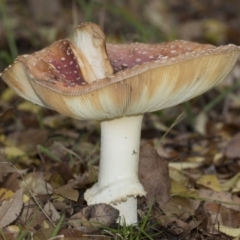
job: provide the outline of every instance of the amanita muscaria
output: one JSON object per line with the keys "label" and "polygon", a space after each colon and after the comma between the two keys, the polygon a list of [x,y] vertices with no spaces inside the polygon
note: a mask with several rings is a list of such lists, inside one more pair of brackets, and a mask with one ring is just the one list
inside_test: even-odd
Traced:
{"label": "amanita muscaria", "polygon": [[211,45],[194,43],[180,40],[161,44],[145,44],[141,43],[123,44],[105,44],[105,36],[101,29],[93,23],[83,23],[76,29],[74,43],[67,39],[57,41],[42,50],[29,55],[19,56],[12,65],[5,69],[2,74],[2,79],[20,96],[39,105],[55,110],[64,115],[82,120],[92,119],[101,121],[101,152],[98,182],[91,188],[87,190],[84,197],[88,204],[108,203],[120,210],[120,216],[125,218],[127,224],[137,223],[137,196],[145,196],[145,191],[138,179],[138,171],[140,136],[142,119],[145,112],[153,112],[176,105],[199,95],[218,84],[232,69],[239,55],[240,48],[234,45],[229,45],[217,47]]}

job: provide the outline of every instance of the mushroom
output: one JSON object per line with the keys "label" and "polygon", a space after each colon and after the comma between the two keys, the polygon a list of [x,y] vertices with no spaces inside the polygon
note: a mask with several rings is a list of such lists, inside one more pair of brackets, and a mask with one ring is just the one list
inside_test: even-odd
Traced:
{"label": "mushroom", "polygon": [[156,111],[176,105],[199,95],[218,84],[232,69],[239,55],[240,48],[234,45],[229,45],[217,47],[206,44],[201,44],[179,40],[160,44],[145,44],[141,43],[123,44],[105,44],[105,36],[101,29],[93,23],[80,24],[75,33],[75,44],[68,39],[60,40],[42,50],[29,55],[18,56],[14,63],[3,71],[2,78],[17,94],[24,98],[42,106],[47,107],[67,116],[82,120],[92,119],[101,121],[101,150],[98,182],[85,192],[84,197],[88,204],[107,203],[120,210],[120,223],[132,224],[137,223],[137,196],[145,196],[145,191],[138,179],[139,152],[141,124],[144,113]]}

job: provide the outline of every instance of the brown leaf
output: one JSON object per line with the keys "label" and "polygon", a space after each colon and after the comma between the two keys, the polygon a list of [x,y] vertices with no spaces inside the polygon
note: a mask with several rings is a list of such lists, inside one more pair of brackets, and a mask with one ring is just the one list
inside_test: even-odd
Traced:
{"label": "brown leaf", "polygon": [[41,173],[35,173],[31,174],[28,174],[27,177],[25,177],[23,181],[21,181],[20,185],[26,192],[30,192],[28,191],[31,190],[33,194],[41,194],[39,195],[49,194],[53,193],[53,190],[51,185],[45,181],[44,181],[43,177]]}
{"label": "brown leaf", "polygon": [[50,218],[53,222],[55,222],[60,219],[60,215],[55,208],[52,203],[48,201],[44,206],[43,209],[45,212]]}
{"label": "brown leaf", "polygon": [[[33,234],[33,239],[36,240],[46,240],[51,239],[52,232],[54,231],[54,226],[47,220],[42,220],[44,221],[39,221],[39,224],[34,227],[38,230]],[[61,240],[63,239],[60,235],[60,237],[57,236],[53,239],[56,240]]]}
{"label": "brown leaf", "polygon": [[213,190],[219,192],[222,190],[218,179],[216,176],[217,175],[211,174],[207,174],[203,175],[198,179],[196,183],[205,187]]}
{"label": "brown leaf", "polygon": [[240,132],[235,135],[234,136],[228,144],[226,149],[225,151],[225,155],[229,158],[240,158]]}
{"label": "brown leaf", "polygon": [[2,187],[6,188],[13,191],[17,191],[20,187],[19,173],[15,172],[16,173],[13,173],[6,177],[5,181],[3,182]]}
{"label": "brown leaf", "polygon": [[85,214],[85,216],[89,216],[89,221],[99,223],[102,225],[108,226],[114,222],[115,222],[119,215],[119,211],[113,207],[107,204],[98,204],[90,206],[86,207],[84,212]]}
{"label": "brown leaf", "polygon": [[234,228],[239,228],[240,226],[240,212],[235,210],[230,209],[221,205],[222,204],[214,203],[205,203],[203,208],[204,210],[208,215],[209,216],[207,224],[207,232],[211,233],[212,234],[217,234],[218,232],[218,227],[216,226],[222,226]]}
{"label": "brown leaf", "polygon": [[169,229],[170,231],[171,232],[177,235],[178,235],[182,234],[181,235],[185,236],[190,233],[191,228],[190,230],[190,225],[186,222],[183,221],[179,219],[175,219],[175,221],[171,225]]}
{"label": "brown leaf", "polygon": [[[10,226],[12,225],[9,226],[1,229],[1,231],[0,240],[16,240],[18,237],[20,228],[19,228],[15,226]],[[4,239],[3,237],[4,235]]]}
{"label": "brown leaf", "polygon": [[7,201],[3,201],[0,208],[0,227],[2,228],[8,225],[18,218],[17,217],[20,213],[23,206],[23,189],[19,189],[15,194],[13,198]]}
{"label": "brown leaf", "polygon": [[[65,162],[60,162],[59,164],[55,166],[55,165],[52,167],[50,171],[52,172],[56,172],[61,175],[61,176],[64,181],[64,183],[68,183],[71,179],[75,179],[74,178],[71,168],[70,164]],[[57,156],[61,159],[64,159],[64,156],[62,155]],[[56,154],[54,153],[56,152],[52,151],[53,154]],[[56,145],[56,141],[55,143],[52,145]],[[57,150],[61,151],[60,149]],[[66,153],[66,150],[65,151]]]}
{"label": "brown leaf", "polygon": [[47,138],[48,134],[49,133],[45,130],[41,129],[27,129],[23,131],[17,131],[13,133],[8,135],[7,140],[10,145],[12,145],[16,146],[25,152],[28,153],[36,152],[37,149],[36,146],[45,142]]}
{"label": "brown leaf", "polygon": [[38,212],[40,212],[38,207],[32,199],[27,200],[29,201],[24,202],[24,207],[19,218],[19,221],[23,223],[28,223],[26,222],[31,221],[31,226],[34,227],[35,223],[36,222],[34,222],[37,217],[38,221],[39,222],[40,222],[44,220],[45,218],[40,219],[38,215]]}
{"label": "brown leaf", "polygon": [[210,213],[211,218],[212,222],[210,223],[214,224],[218,223],[225,226],[229,227],[238,228],[240,227],[240,212],[235,210],[230,209],[219,204],[215,203],[205,203],[204,206],[204,210]]}
{"label": "brown leaf", "polygon": [[74,189],[73,188],[73,184],[69,183],[56,189],[54,189],[54,191],[55,193],[60,195],[63,196],[63,197],[71,200],[77,202],[77,201],[79,197],[79,191]]}
{"label": "brown leaf", "polygon": [[16,171],[11,165],[4,161],[6,160],[2,157],[4,156],[0,156],[0,182],[2,182],[4,177],[8,175],[10,173],[16,172]]}
{"label": "brown leaf", "polygon": [[147,204],[151,204],[155,201],[167,202],[169,198],[170,194],[171,184],[168,169],[168,162],[159,156],[156,151],[151,145],[147,144],[147,145],[142,146],[141,150],[139,168],[139,179],[147,193]]}
{"label": "brown leaf", "polygon": [[187,220],[189,217],[194,215],[195,211],[198,207],[200,203],[199,201],[194,200],[182,197],[174,196],[175,197],[171,197],[169,201],[166,203],[159,203],[161,209],[165,214],[166,215],[170,217],[173,216],[175,216],[183,220]]}
{"label": "brown leaf", "polygon": [[228,192],[216,192],[211,190],[203,189],[199,189],[198,192],[198,197],[201,198],[209,200],[218,202],[222,204],[224,206],[228,208],[230,208],[234,210],[239,210],[240,203],[240,199],[239,197]]}
{"label": "brown leaf", "polygon": [[85,233],[81,231],[74,229],[63,229],[57,234],[60,235],[64,235],[64,240],[80,240],[78,239],[85,240],[110,240],[110,237],[106,236],[96,235],[97,236],[91,235],[89,235],[89,236]]}
{"label": "brown leaf", "polygon": [[5,122],[10,119],[14,117],[14,113],[13,108],[9,108],[4,111],[0,113],[0,122]]}
{"label": "brown leaf", "polygon": [[67,239],[65,238],[73,240],[76,239],[76,240],[78,239],[82,239],[84,234],[85,234],[84,232],[74,229],[63,229],[59,231],[58,234],[60,235],[64,235],[64,239]]}
{"label": "brown leaf", "polygon": [[91,232],[99,228],[99,227],[104,225],[107,226],[115,222],[119,215],[119,211],[113,207],[107,204],[94,204],[96,205],[91,205],[83,209],[78,213],[74,215],[69,218],[69,224],[73,226],[79,230],[86,232]]}
{"label": "brown leaf", "polygon": [[169,217],[163,216],[163,215],[159,217],[158,216],[157,220],[159,224],[163,227],[168,229],[168,231],[176,235],[186,235],[190,232],[191,228],[190,228],[191,226],[187,223],[178,218],[173,216]]}
{"label": "brown leaf", "polygon": [[[49,221],[46,216],[46,215],[38,206],[32,199],[27,200],[29,201],[24,202],[24,207],[19,218],[19,222],[25,224],[26,224],[29,222],[31,222],[31,226],[33,233],[35,228],[36,231],[37,230],[44,228],[43,224],[45,220],[45,222],[49,222]],[[49,223],[50,225],[52,224],[50,223]],[[40,201],[39,203],[41,204]],[[35,238],[33,239],[35,240]],[[47,237],[46,239],[48,239]]]}

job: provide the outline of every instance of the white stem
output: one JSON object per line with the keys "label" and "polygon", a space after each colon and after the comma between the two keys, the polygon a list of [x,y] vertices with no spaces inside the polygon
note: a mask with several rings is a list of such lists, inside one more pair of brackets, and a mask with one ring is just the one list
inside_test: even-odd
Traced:
{"label": "white stem", "polygon": [[143,186],[139,183],[138,176],[139,155],[140,145],[140,139],[142,116],[132,116],[101,122],[101,151],[99,175],[98,181],[92,188],[87,190],[85,194],[85,198],[88,204],[107,203],[112,205],[119,210],[123,221],[127,224],[132,224],[137,223],[137,196],[142,196],[146,194]]}
{"label": "white stem", "polygon": [[142,116],[135,116],[131,117],[125,117],[118,119],[107,121],[103,121],[101,124],[101,157],[100,172],[98,181],[99,186],[105,186],[110,183],[118,181],[124,179],[133,177],[137,178],[138,174],[138,162],[139,156],[140,136],[141,130]]}

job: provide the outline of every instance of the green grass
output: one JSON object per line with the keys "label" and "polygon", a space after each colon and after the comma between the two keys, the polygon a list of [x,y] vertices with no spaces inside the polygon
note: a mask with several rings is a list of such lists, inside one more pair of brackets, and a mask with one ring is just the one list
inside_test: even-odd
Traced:
{"label": "green grass", "polygon": [[[165,40],[173,38],[170,36],[163,36],[161,32],[157,27],[153,26],[149,26],[149,24],[142,19],[132,13],[127,7],[123,6],[116,6],[110,2],[106,3],[100,3],[95,0],[91,0],[87,2],[85,1],[79,0],[77,1],[79,8],[84,15],[84,20],[87,21],[98,22],[95,16],[95,12],[101,10],[105,10],[107,15],[114,15],[115,21],[119,21],[123,22],[126,27],[132,27],[133,31],[132,34],[135,34],[137,39],[135,40],[142,42],[147,42],[151,39],[157,39],[158,42],[167,41]],[[120,32],[120,41],[126,41],[126,38],[125,34]],[[144,3],[140,0],[138,2],[139,6],[144,6]],[[176,35],[175,33],[172,35]]]}
{"label": "green grass", "polygon": [[125,239],[132,240],[152,240],[156,239],[155,237],[159,236],[162,232],[158,230],[156,230],[154,224],[151,223],[151,219],[152,207],[149,207],[149,208],[144,218],[139,221],[138,225],[126,225],[124,221],[120,221],[124,223],[122,225],[118,224],[116,228],[103,227],[103,233],[112,237],[117,240],[127,240]]}
{"label": "green grass", "polygon": [[239,82],[237,82],[232,85],[219,92],[218,96],[208,103],[203,109],[204,112],[208,112],[212,109],[218,104],[225,99],[230,92],[232,92],[238,88],[240,84]]}
{"label": "green grass", "polygon": [[15,42],[15,38],[13,30],[11,24],[11,18],[8,14],[6,6],[6,2],[4,0],[0,0],[0,18],[3,24],[6,35],[7,41],[9,47],[10,53],[6,52],[8,51],[2,50],[0,53],[0,59],[1,59],[7,63],[5,64],[10,64],[18,55],[18,50]]}
{"label": "green grass", "polygon": [[51,239],[52,238],[56,237],[61,228],[62,225],[65,219],[65,217],[63,214],[60,219],[56,225],[51,235]]}

